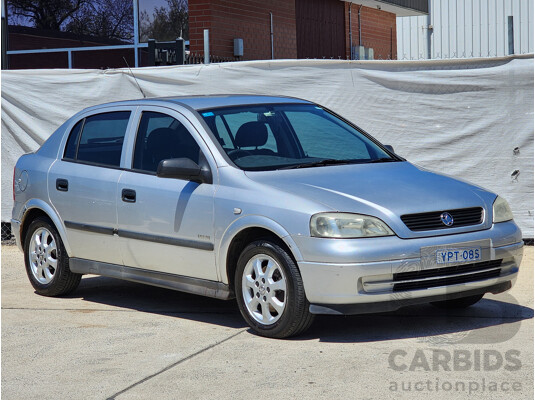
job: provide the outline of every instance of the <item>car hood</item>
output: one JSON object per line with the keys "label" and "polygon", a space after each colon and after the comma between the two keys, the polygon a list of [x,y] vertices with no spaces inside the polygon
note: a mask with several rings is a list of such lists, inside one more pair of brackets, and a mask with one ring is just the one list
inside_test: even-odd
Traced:
{"label": "car hood", "polygon": [[[442,211],[461,208],[480,207],[485,208],[485,222],[481,225],[448,229],[448,233],[458,233],[490,227],[488,219],[489,212],[496,195],[481,188],[462,181],[417,167],[408,162],[389,162],[385,163],[344,165],[260,172],[246,172],[247,176],[255,181],[316,202],[321,207],[328,211],[350,212],[376,216],[383,220],[401,237],[416,237],[429,236],[436,233],[410,231],[400,219],[400,215],[435,211]],[[442,230],[441,234],[447,233]]]}

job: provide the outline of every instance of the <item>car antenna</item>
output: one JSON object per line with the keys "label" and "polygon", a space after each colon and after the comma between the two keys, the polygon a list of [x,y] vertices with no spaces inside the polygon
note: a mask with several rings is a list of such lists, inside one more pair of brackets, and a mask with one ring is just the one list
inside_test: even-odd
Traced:
{"label": "car antenna", "polygon": [[124,60],[129,70],[137,85],[139,89],[143,96],[143,98],[146,98],[146,96],[139,84],[129,65],[125,57],[123,55],[123,60]]}

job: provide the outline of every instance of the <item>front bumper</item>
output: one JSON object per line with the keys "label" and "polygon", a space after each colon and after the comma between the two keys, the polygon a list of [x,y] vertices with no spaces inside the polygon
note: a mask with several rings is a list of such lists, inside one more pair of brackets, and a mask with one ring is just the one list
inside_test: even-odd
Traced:
{"label": "front bumper", "polygon": [[[340,239],[323,239],[299,236],[292,237],[305,259],[298,262],[311,312],[317,314],[357,314],[370,312],[391,311],[407,305],[424,303],[487,293],[498,293],[510,289],[515,282],[522,257],[523,244],[520,229],[511,221],[492,225],[491,229],[469,233],[413,239],[403,239],[393,237],[346,240]],[[459,263],[450,265],[436,264],[435,250],[444,248],[475,247],[482,247],[482,258],[475,264]],[[394,287],[401,276],[410,276],[401,282],[416,289],[405,290]]]}

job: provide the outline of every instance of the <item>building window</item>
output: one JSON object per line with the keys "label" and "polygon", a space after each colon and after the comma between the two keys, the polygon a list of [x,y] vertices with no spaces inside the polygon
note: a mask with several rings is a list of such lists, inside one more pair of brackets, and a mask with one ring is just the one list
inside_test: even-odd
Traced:
{"label": "building window", "polygon": [[188,40],[189,36],[188,27],[188,0],[139,0],[140,41],[141,42],[146,42],[150,39],[154,39],[157,41],[173,41],[180,37]]}
{"label": "building window", "polygon": [[96,45],[131,44],[134,38],[133,4],[132,0],[97,0],[88,2],[79,0],[47,1],[23,1],[7,0],[8,25],[10,34],[15,33],[34,36],[33,42],[28,39],[24,42],[10,43],[10,50],[15,50],[18,44],[26,49],[31,49],[71,47],[78,47],[82,44],[86,46]]}

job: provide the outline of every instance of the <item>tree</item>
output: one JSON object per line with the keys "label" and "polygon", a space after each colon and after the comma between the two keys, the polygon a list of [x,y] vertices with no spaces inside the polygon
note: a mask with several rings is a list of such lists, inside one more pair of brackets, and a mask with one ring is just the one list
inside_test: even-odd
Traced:
{"label": "tree", "polygon": [[10,23],[20,23],[24,25],[29,24],[37,28],[70,32],[80,35],[85,35],[124,41],[131,41],[133,37],[133,5],[132,0],[13,0],[8,2],[8,12],[10,16]]}
{"label": "tree", "polygon": [[187,0],[166,0],[168,4],[167,7],[155,7],[152,19],[146,11],[143,11],[140,16],[140,41],[146,41],[149,39],[155,39],[159,41],[169,41],[174,40],[179,37],[183,37],[186,41],[189,37],[188,12],[188,4]]}
{"label": "tree", "polygon": [[67,31],[79,34],[126,41],[131,41],[134,35],[133,28],[133,7],[132,0],[97,0],[90,3],[83,7],[81,11],[74,14],[66,27]]}
{"label": "tree", "polygon": [[13,17],[31,21],[34,27],[42,29],[56,30],[60,30],[67,20],[80,10],[89,0],[11,0],[8,4],[8,14]]}

